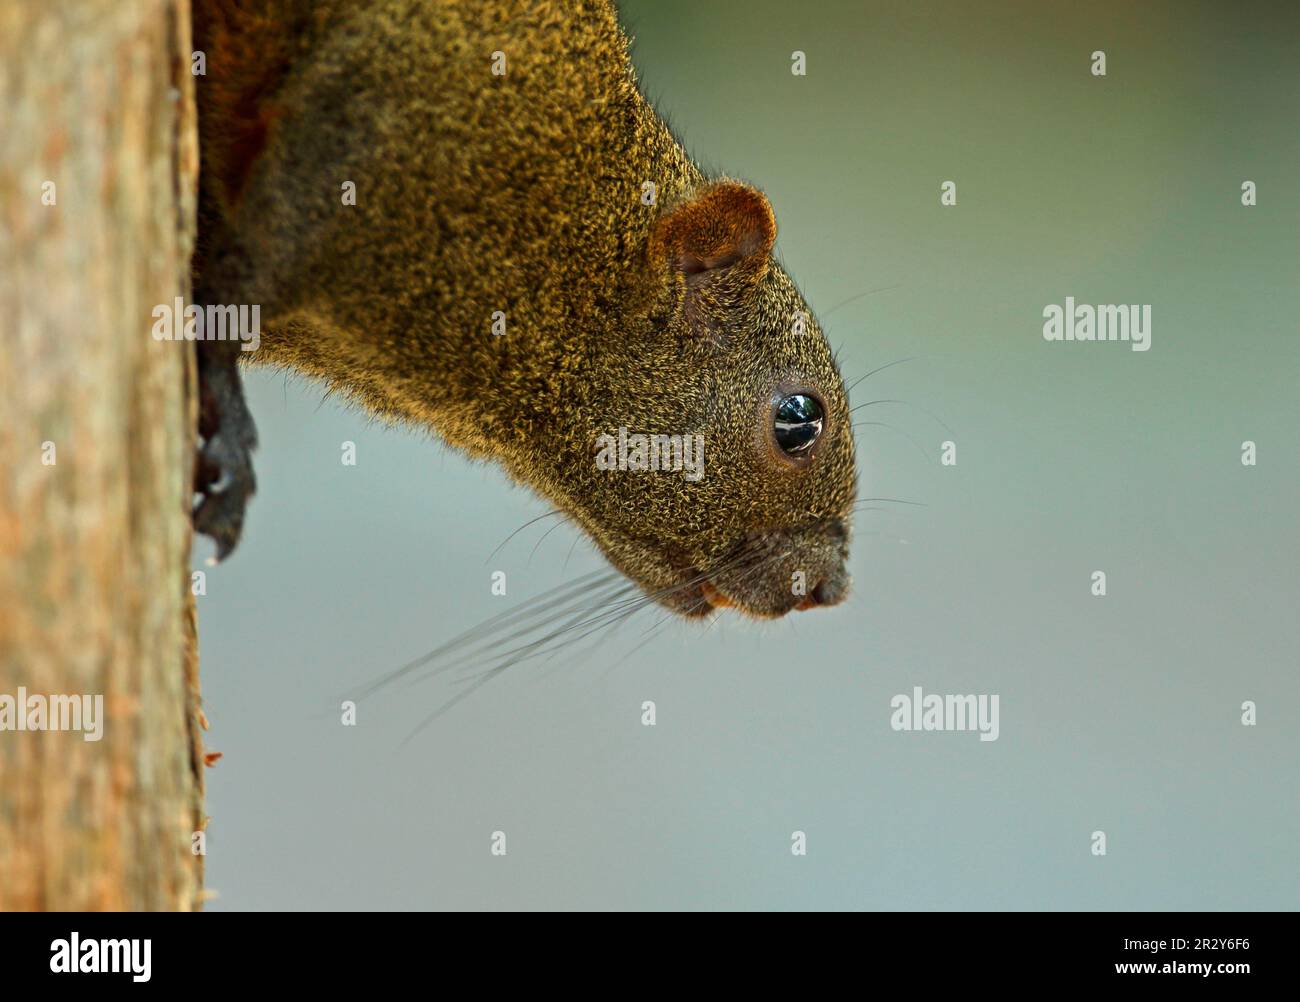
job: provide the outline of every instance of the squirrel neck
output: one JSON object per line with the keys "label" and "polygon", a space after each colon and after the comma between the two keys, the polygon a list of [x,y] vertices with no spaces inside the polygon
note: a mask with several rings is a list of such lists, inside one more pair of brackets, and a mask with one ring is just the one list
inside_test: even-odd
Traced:
{"label": "squirrel neck", "polygon": [[[504,314],[486,363],[451,382],[448,403],[434,421],[441,433],[472,454],[505,458],[507,466],[535,470],[538,442],[556,441],[557,401],[577,406],[601,396],[649,333],[653,316],[667,307],[674,295],[667,272],[659,273],[648,254],[652,229],[664,209],[692,196],[707,180],[639,90],[622,46],[622,63],[617,72],[591,75],[587,93],[567,93],[563,115],[539,95],[530,125],[539,131],[564,123],[566,147],[553,163],[535,164],[530,182],[504,210],[476,222],[510,234],[508,251],[490,266],[496,275],[481,303]],[[470,340],[482,336],[481,325]]]}

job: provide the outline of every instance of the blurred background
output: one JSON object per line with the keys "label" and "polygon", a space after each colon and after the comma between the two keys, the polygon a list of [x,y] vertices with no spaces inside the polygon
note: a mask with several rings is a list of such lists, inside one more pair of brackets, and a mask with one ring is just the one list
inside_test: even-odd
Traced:
{"label": "blurred background", "polygon": [[[1297,706],[1300,498],[1296,265],[1300,257],[1300,14],[1284,6],[1199,3],[622,2],[643,87],[702,165],[757,183],[776,207],[779,254],[819,314],[849,380],[901,358],[853,391],[858,415],[861,494],[925,502],[858,516],[850,602],[773,623],[666,624],[644,647],[645,616],[585,657],[508,670],[403,746],[407,733],[458,687],[446,677],[361,704],[357,727],[339,725],[338,698],[496,613],[602,564],[572,529],[544,520],[501,542],[549,506],[417,432],[383,428],[302,381],[255,369],[245,376],[261,435],[259,486],[244,543],[199,599],[208,744],[225,756],[208,774],[208,886],[220,895],[210,908],[1293,909],[1300,900],[1300,713]],[[1044,342],[1042,309],[1069,296],[1080,302],[1152,305],[1153,348]],[[1001,736],[891,731],[889,699],[916,686],[928,692],[999,694]],[[490,595],[491,571],[507,572],[508,597]],[[938,464],[941,441],[956,442],[957,466]],[[1258,466],[1241,465],[1242,441],[1257,442]],[[956,182],[957,206],[940,206],[942,182]],[[357,466],[340,465],[342,442],[357,443]],[[1108,595],[1090,594],[1094,570],[1107,572]],[[807,832],[807,856],[790,854],[793,831]],[[1106,51],[1106,77],[1090,73],[1092,51]],[[1258,704],[1258,726],[1242,726],[1244,700]],[[508,856],[488,852],[496,830],[507,833]],[[791,75],[792,51],[806,52],[807,76]],[[1240,204],[1245,180],[1257,184],[1258,206]],[[641,726],[644,700],[656,702],[657,725]],[[1090,852],[1096,830],[1107,833],[1107,856]]]}

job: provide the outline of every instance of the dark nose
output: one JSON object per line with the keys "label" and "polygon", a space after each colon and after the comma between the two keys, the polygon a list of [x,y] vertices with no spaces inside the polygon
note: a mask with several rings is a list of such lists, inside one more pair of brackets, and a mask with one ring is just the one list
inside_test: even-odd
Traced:
{"label": "dark nose", "polygon": [[805,602],[800,604],[798,608],[804,609],[822,606],[832,606],[842,602],[849,592],[850,578],[846,570],[842,566],[822,579],[809,593]]}

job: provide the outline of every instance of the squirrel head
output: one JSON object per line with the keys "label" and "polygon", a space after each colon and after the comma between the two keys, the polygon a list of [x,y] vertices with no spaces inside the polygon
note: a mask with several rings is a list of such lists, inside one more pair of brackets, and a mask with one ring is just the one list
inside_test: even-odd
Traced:
{"label": "squirrel head", "polygon": [[847,594],[849,521],[856,490],[854,448],[845,387],[824,336],[789,275],[771,258],[776,229],[772,208],[760,191],[742,183],[720,180],[665,210],[652,226],[639,285],[646,291],[622,330],[608,331],[594,344],[582,391],[565,418],[568,460],[547,487],[617,567],[659,603],[690,617],[727,605],[758,617],[780,616],[792,609],[835,604]]}

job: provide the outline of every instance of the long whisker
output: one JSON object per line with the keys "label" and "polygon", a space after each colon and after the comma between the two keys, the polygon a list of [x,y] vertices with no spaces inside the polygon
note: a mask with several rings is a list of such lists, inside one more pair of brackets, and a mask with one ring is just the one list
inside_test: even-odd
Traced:
{"label": "long whisker", "polygon": [[[741,581],[746,580],[789,553],[758,555],[743,549],[706,573],[702,572],[676,584],[647,593],[635,594],[640,589],[632,583],[617,584],[622,579],[615,573],[590,575],[531,600],[527,609],[501,615],[457,637],[427,655],[403,667],[363,691],[365,696],[451,651],[487,639],[469,655],[468,662],[461,660],[434,667],[420,678],[427,679],[456,666],[472,669],[490,662],[491,668],[458,680],[467,686],[435,709],[401,742],[403,747],[426,727],[507,668],[546,654],[548,662],[563,651],[572,651],[583,639],[621,626],[642,610],[664,598],[694,587],[710,576],[752,562]],[[499,649],[540,631],[544,634],[503,651]],[[588,592],[575,602],[575,587],[586,587]],[[517,627],[504,636],[492,637],[492,633],[512,626]],[[551,613],[539,621],[522,625],[546,612]]]}
{"label": "long whisker", "polygon": [[582,589],[606,585],[620,578],[616,572],[601,570],[580,577],[534,597],[517,608],[503,612],[456,636],[421,657],[409,662],[362,688],[356,699],[364,699],[438,657],[470,644],[493,630],[502,628],[515,621],[534,617],[559,604],[570,601],[575,593]]}
{"label": "long whisker", "polygon": [[555,509],[526,522],[508,535],[506,539],[493,550],[486,559],[484,563],[489,563],[500,551],[507,544],[520,532],[532,525],[546,518],[559,514],[563,514],[563,510]]}
{"label": "long whisker", "polygon": [[571,559],[578,543],[583,537],[579,534],[575,534],[574,540],[567,554],[564,562],[562,566],[562,572],[566,571],[569,562]]}
{"label": "long whisker", "polygon": [[931,418],[955,438],[956,434],[945,422],[932,412],[911,402],[897,399],[882,399],[865,402],[850,408],[850,413],[871,406],[883,404],[894,404],[912,407]]}
{"label": "long whisker", "polygon": [[906,437],[927,460],[930,456],[913,436],[894,426],[884,422],[868,421],[866,422],[857,422],[852,424],[853,429],[864,426],[877,426],[884,427]]}
{"label": "long whisker", "polygon": [[[495,669],[491,668],[484,672],[476,672],[471,670],[482,666],[500,662],[503,657],[509,657],[512,651],[488,654],[486,649],[463,666],[469,673],[452,680],[452,684],[461,685],[481,677]],[[568,627],[580,625],[582,621],[592,613],[592,609],[588,607],[577,611],[561,624],[561,633]],[[568,645],[562,643],[554,648],[547,660],[548,662]],[[524,651],[526,646],[514,648],[515,652]],[[545,651],[539,650],[536,656],[541,656]],[[518,634],[512,639],[520,639]],[[530,631],[522,631],[525,635]]]}
{"label": "long whisker", "polygon": [[518,649],[518,654],[513,657],[509,656],[511,652],[507,652],[507,660],[481,674],[459,693],[447,700],[421,721],[403,740],[399,747],[403,748],[421,732],[454,707],[491,680],[509,668],[533,655],[529,650],[532,644]]}
{"label": "long whisker", "polygon": [[929,506],[925,503],[914,501],[899,499],[880,497],[874,497],[870,498],[862,498],[855,501],[854,507],[867,503],[884,502],[895,503],[912,506],[927,507]]}
{"label": "long whisker", "polygon": [[[545,659],[544,664],[550,664],[560,653],[570,652],[570,657],[562,664],[569,665],[583,661],[599,646],[612,640],[614,635],[637,613],[633,612],[628,615],[617,619],[609,625],[608,632],[597,635],[586,647],[577,647],[578,641],[558,645]],[[554,668],[542,673],[548,675],[562,666],[557,664]]]}
{"label": "long whisker", "polygon": [[[451,709],[505,670],[533,655],[528,653],[523,653],[515,657],[510,657],[507,651],[507,660],[495,667],[483,673],[465,689],[447,700],[420,722],[403,740],[400,747],[404,748],[421,732]],[[528,645],[518,651],[527,652],[529,647],[534,645]]]}
{"label": "long whisker", "polygon": [[919,356],[913,356],[900,359],[878,367],[859,377],[846,387],[846,395],[851,393],[854,388],[869,377],[896,365],[915,360]]}
{"label": "long whisker", "polygon": [[459,693],[447,700],[438,708],[421,721],[401,742],[398,749],[404,749],[417,735],[456,705],[465,699],[505,669],[509,665],[505,665],[487,674]]}
{"label": "long whisker", "polygon": [[[511,658],[511,664],[547,653],[544,645],[575,630],[584,630],[576,637],[567,638],[551,651],[552,655],[579,641],[606,626],[626,619],[663,598],[690,588],[706,580],[709,576],[731,568],[747,559],[751,554],[742,552],[706,573],[701,573],[680,583],[649,593],[631,596],[606,607],[586,610],[571,619],[562,626],[539,638],[492,657]],[[538,628],[531,627],[512,637],[516,639]],[[627,585],[624,591],[636,591],[636,585]],[[494,642],[490,647],[499,647],[505,639]],[[480,665],[487,648],[478,654]]]}
{"label": "long whisker", "polygon": [[[619,616],[632,614],[662,598],[691,587],[705,580],[709,576],[702,573],[686,581],[647,594],[637,595],[616,603],[612,607],[590,610],[591,616],[579,622],[568,624],[522,646],[498,656],[509,657],[516,654],[527,654],[542,645],[575,629],[590,627],[597,629]],[[635,591],[636,585],[628,585],[626,590]],[[577,639],[590,635],[585,631]]]}
{"label": "long whisker", "polygon": [[473,667],[510,655],[520,648],[510,648],[509,645],[519,642],[542,631],[554,631],[557,623],[579,623],[584,619],[627,600],[629,595],[637,590],[636,586],[615,574],[588,593],[570,596],[553,610],[541,617],[533,616],[533,622],[522,621],[508,626],[504,624],[497,629],[510,631],[478,638],[479,644],[471,648],[458,662],[445,664],[432,669],[416,681],[422,681],[443,673],[453,666]]}
{"label": "long whisker", "polygon": [[567,517],[552,526],[540,537],[530,553],[528,560],[529,564],[544,541],[550,534],[568,522]]}
{"label": "long whisker", "polygon": [[[472,668],[496,659],[509,657],[518,653],[525,652],[575,628],[580,628],[595,618],[618,610],[621,606],[634,599],[622,597],[637,590],[637,586],[629,583],[597,598],[595,603],[588,603],[582,608],[571,605],[544,621],[530,625],[493,641],[473,653],[463,667]],[[552,630],[540,638],[502,652],[497,651],[503,646],[521,640],[537,631]],[[426,678],[445,670],[447,665],[430,673]],[[552,629],[559,620],[565,620],[560,627]]]}
{"label": "long whisker", "polygon": [[819,311],[819,316],[824,318],[837,311],[843,307],[869,295],[900,288],[903,283],[898,283],[889,286],[870,289],[850,297],[844,300],[827,310],[823,311]]}

